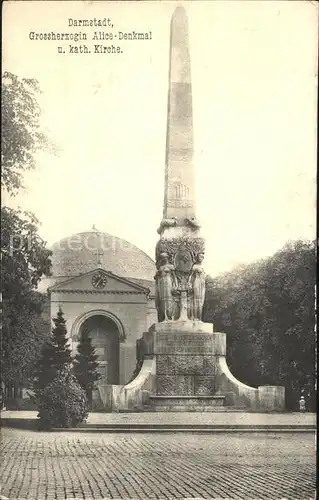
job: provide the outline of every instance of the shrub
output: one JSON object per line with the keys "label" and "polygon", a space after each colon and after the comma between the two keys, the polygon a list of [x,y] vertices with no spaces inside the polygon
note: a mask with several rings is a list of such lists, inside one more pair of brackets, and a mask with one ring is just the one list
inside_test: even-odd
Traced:
{"label": "shrub", "polygon": [[54,380],[41,391],[38,396],[38,416],[40,420],[40,428],[44,430],[49,430],[52,428],[64,428],[75,427],[85,420],[88,414],[88,402],[85,392],[81,387],[72,373],[70,367],[67,366],[58,372]]}

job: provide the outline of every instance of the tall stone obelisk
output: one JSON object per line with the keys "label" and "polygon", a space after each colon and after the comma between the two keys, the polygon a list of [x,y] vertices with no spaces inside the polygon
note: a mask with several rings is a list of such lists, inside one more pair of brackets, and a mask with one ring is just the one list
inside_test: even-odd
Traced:
{"label": "tall stone obelisk", "polygon": [[158,271],[156,277],[156,292],[158,316],[159,322],[167,320],[200,320],[205,292],[205,275],[201,265],[204,255],[204,242],[199,233],[200,226],[195,216],[195,186],[193,156],[194,151],[193,136],[193,125],[191,71],[188,31],[188,21],[184,8],[180,6],[175,9],[172,17],[170,31],[169,74],[165,177],[163,218],[158,231],[160,238],[156,248],[156,261]]}
{"label": "tall stone obelisk", "polygon": [[177,7],[172,17],[170,32],[169,75],[168,96],[166,152],[165,177],[165,185],[163,219],[168,219],[174,217],[195,217],[195,204],[193,155],[194,151],[193,134],[192,92],[191,77],[191,68],[189,48],[188,23],[186,13],[183,7]]}

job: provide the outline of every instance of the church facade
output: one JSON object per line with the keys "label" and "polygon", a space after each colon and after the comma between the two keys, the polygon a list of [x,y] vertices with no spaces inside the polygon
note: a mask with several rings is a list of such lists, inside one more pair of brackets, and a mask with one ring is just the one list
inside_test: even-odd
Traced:
{"label": "church facade", "polygon": [[136,342],[142,335],[157,319],[154,297],[154,285],[155,263],[149,256],[132,244],[115,236],[94,230],[76,234],[55,243],[52,247],[52,276],[42,281],[41,288],[46,291],[48,303],[47,313],[51,320],[55,317],[59,308],[64,312],[70,345],[74,354],[84,328],[88,331],[98,357],[101,384],[126,384],[131,378],[136,366]]}

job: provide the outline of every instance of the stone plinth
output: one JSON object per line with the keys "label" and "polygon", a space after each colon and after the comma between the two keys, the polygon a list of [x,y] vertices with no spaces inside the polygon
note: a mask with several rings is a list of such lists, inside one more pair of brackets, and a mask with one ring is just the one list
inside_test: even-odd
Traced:
{"label": "stone plinth", "polygon": [[214,332],[213,325],[199,321],[165,321],[153,325],[142,337],[138,342],[138,357],[141,363],[141,370],[135,379],[125,386],[112,386],[112,411],[140,411],[144,410],[163,411],[211,411],[258,411],[262,412],[277,411],[283,411],[285,407],[285,391],[283,386],[263,386],[255,388],[242,383],[234,377],[227,366],[226,357],[226,333]]}
{"label": "stone plinth", "polygon": [[266,411],[277,411],[279,410],[284,411],[285,407],[285,388],[282,386],[258,386],[259,401],[259,405],[261,410]]}
{"label": "stone plinth", "polygon": [[219,333],[214,333],[212,324],[204,323],[200,321],[169,321],[156,324],[144,335],[145,345],[145,354],[155,356],[156,362],[156,371],[155,392],[159,399],[151,401],[162,406],[174,406],[196,407],[216,405],[217,400],[219,404],[224,401],[224,396],[213,397],[216,392],[215,382],[216,360],[219,356],[224,356],[226,352],[226,335]]}
{"label": "stone plinth", "polygon": [[219,411],[223,408],[262,411],[282,411],[284,407],[284,388],[268,386],[254,388],[242,383],[231,374],[226,361],[226,333],[214,332],[213,325],[199,321],[163,321],[152,326],[149,331],[144,333],[140,343],[142,358],[153,360],[155,373],[152,384],[148,389],[150,394],[148,405],[157,411]]}

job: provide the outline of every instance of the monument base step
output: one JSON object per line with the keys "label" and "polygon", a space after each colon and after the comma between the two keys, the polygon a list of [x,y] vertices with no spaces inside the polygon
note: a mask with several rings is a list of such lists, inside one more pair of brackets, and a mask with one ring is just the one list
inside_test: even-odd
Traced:
{"label": "monument base step", "polygon": [[150,398],[150,402],[149,406],[154,409],[154,411],[179,411],[183,412],[190,411],[194,412],[207,411],[215,411],[221,409],[223,412],[225,396],[219,395],[208,396],[192,395],[152,395]]}
{"label": "monument base step", "polygon": [[216,412],[241,412],[245,411],[246,413],[250,411],[245,408],[241,407],[216,406],[195,406],[181,405],[171,406],[157,405],[153,407],[149,406],[144,408],[144,412]]}

